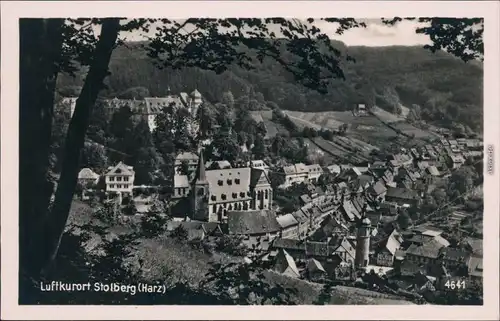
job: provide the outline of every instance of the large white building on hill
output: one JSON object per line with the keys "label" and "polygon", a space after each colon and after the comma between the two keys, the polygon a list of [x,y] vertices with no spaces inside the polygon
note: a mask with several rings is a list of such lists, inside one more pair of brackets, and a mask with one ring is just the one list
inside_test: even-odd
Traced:
{"label": "large white building on hill", "polygon": [[[151,131],[153,131],[156,126],[156,118],[163,108],[169,107],[178,108],[185,108],[188,112],[191,118],[188,122],[188,131],[193,132],[197,131],[197,122],[195,119],[199,108],[203,102],[203,98],[200,92],[196,89],[189,94],[182,92],[180,94],[176,95],[171,94],[164,97],[146,97],[143,99],[121,99],[115,98],[105,100],[106,106],[112,109],[118,109],[127,106],[136,114],[144,115],[146,118]],[[72,118],[76,105],[77,97],[65,97],[62,101],[70,106],[70,114]]]}

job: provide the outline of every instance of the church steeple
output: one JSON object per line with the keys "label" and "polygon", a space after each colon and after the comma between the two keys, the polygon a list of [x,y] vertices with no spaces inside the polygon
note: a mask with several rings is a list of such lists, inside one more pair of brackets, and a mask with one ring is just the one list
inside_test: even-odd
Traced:
{"label": "church steeple", "polygon": [[206,178],[205,167],[203,156],[203,149],[201,148],[199,148],[199,159],[198,166],[197,170],[195,183],[198,184],[206,183],[207,182]]}

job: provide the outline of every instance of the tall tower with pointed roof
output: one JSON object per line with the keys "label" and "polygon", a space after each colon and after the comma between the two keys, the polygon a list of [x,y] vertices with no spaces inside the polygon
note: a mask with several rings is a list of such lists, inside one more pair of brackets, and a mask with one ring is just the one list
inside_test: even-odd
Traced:
{"label": "tall tower with pointed roof", "polygon": [[363,217],[358,228],[357,235],[356,247],[355,256],[355,267],[366,267],[369,263],[369,251],[371,231],[371,221],[367,217]]}
{"label": "tall tower with pointed roof", "polygon": [[199,148],[199,161],[197,170],[192,189],[193,193],[192,198],[192,215],[193,219],[197,220],[208,221],[209,217],[208,206],[209,189],[209,185],[208,181],[206,177],[205,167],[203,155],[203,149]]}

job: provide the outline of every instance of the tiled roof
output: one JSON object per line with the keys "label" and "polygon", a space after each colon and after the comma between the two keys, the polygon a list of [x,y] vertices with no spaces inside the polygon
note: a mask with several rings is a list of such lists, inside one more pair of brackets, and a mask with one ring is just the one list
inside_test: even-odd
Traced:
{"label": "tiled roof", "polygon": [[99,178],[99,175],[92,171],[91,169],[87,168],[82,168],[78,175],[78,179],[95,179]]}
{"label": "tiled roof", "polygon": [[134,175],[133,167],[125,165],[123,162],[120,162],[116,165],[108,168],[108,173],[107,171],[106,176],[117,175],[125,175],[130,176]]}
{"label": "tiled roof", "polygon": [[407,240],[410,242],[419,244],[423,244],[430,241],[434,239],[434,237],[432,236],[420,234],[414,234]]}
{"label": "tiled roof", "polygon": [[298,221],[296,220],[292,214],[286,214],[277,217],[278,224],[279,224],[282,229],[289,227],[296,225],[298,225]]}
{"label": "tiled roof", "polygon": [[454,248],[449,247],[445,247],[441,249],[440,254],[442,255],[443,259],[460,262],[464,262],[468,259],[469,255],[468,253],[462,250]]}
{"label": "tiled roof", "polygon": [[273,241],[272,246],[274,248],[279,249],[298,250],[305,251],[305,242],[300,240],[292,239],[281,238],[277,238]]}
{"label": "tiled roof", "polygon": [[304,194],[300,196],[301,201],[305,204],[306,204],[312,201],[312,200],[309,195],[305,194]]}
{"label": "tiled roof", "polygon": [[435,167],[437,166],[429,166],[427,169],[427,170],[430,174],[434,176],[438,176],[440,175],[439,170]]}
{"label": "tiled roof", "polygon": [[280,250],[276,258],[275,270],[276,270],[281,273],[285,273],[289,268],[293,274],[298,277],[300,274],[293,258],[293,257],[284,250]]}
{"label": "tiled roof", "polygon": [[426,269],[424,266],[420,266],[414,263],[407,260],[406,260],[404,261],[403,261],[400,268],[402,276],[403,275],[408,276],[412,276],[420,272],[421,273],[426,273]]}
{"label": "tiled roof", "polygon": [[308,221],[309,220],[307,216],[306,216],[302,210],[299,210],[293,213],[292,214],[297,221],[301,223],[304,223]]}
{"label": "tiled roof", "polygon": [[333,251],[332,247],[329,246],[328,243],[322,242],[315,242],[307,241],[306,244],[306,255],[313,256],[321,256],[325,257],[330,255]]}
{"label": "tiled roof", "polygon": [[143,99],[146,103],[147,109],[149,113],[155,113],[162,109],[166,107],[172,107],[177,108],[186,107],[182,100],[179,96],[175,96],[171,95],[172,96],[162,97],[147,97]]}
{"label": "tiled roof", "polygon": [[177,161],[190,160],[194,161],[198,161],[199,158],[198,155],[195,154],[190,152],[184,152],[179,154],[178,154],[176,158],[176,164],[177,162]]}
{"label": "tiled roof", "polygon": [[356,210],[356,208],[350,200],[347,200],[341,205],[349,219],[350,220],[352,221],[356,219],[357,218],[361,217],[360,213]]}
{"label": "tiled roof", "polygon": [[308,166],[302,163],[298,163],[293,165],[288,166],[284,166],[283,169],[284,173],[288,175],[295,174],[307,174],[308,172]]}
{"label": "tiled roof", "polygon": [[335,239],[332,239],[329,243],[330,247],[333,248],[334,253],[346,253],[354,259],[355,257],[355,248],[353,244],[345,237],[339,237]]}
{"label": "tiled roof", "polygon": [[380,195],[386,192],[387,190],[383,181],[378,180],[371,188],[375,195]]}
{"label": "tiled roof", "polygon": [[268,210],[260,210],[258,211],[230,211],[227,213],[228,221],[228,229],[230,234],[243,235],[270,233],[278,232],[281,228],[276,218],[274,211]]}
{"label": "tiled roof", "polygon": [[433,240],[427,242],[422,245],[420,245],[412,244],[406,251],[407,255],[412,255],[422,257],[430,258],[435,259],[439,257],[440,251],[443,246],[439,243]]}
{"label": "tiled roof", "polygon": [[313,258],[312,258],[308,260],[307,265],[307,270],[310,272],[317,272],[317,271],[321,272],[326,273],[325,269],[323,267],[320,262]]}
{"label": "tiled roof", "polygon": [[402,260],[406,256],[406,252],[402,250],[396,250],[394,255],[395,257],[396,258]]}
{"label": "tiled roof", "polygon": [[473,254],[479,255],[482,256],[483,254],[483,240],[481,239],[477,239],[469,237],[469,238],[466,239],[465,242],[471,249]]}
{"label": "tiled roof", "polygon": [[398,188],[390,187],[387,189],[387,193],[386,196],[388,197],[397,198],[405,200],[413,200],[418,199],[418,192],[416,191],[403,188]]}
{"label": "tiled roof", "polygon": [[450,244],[449,242],[440,235],[439,235],[435,237],[434,236],[434,241],[435,241],[445,247],[449,246]]}
{"label": "tiled roof", "polygon": [[398,239],[397,235],[395,235],[396,231],[394,230],[385,241],[385,245],[384,248],[388,250],[393,256],[395,255],[397,250],[400,248],[401,244],[401,243]]}

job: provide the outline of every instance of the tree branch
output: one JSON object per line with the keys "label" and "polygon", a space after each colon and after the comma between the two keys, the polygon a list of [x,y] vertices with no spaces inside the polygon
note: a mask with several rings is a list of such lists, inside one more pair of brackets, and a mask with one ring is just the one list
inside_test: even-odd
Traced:
{"label": "tree branch", "polygon": [[115,18],[103,19],[101,35],[96,47],[90,68],[80,95],[77,100],[74,114],[69,126],[63,156],[63,164],[60,178],[55,196],[54,206],[45,226],[45,249],[46,257],[45,268],[47,268],[56,256],[68,217],[77,180],[80,152],[84,144],[85,136],[89,121],[97,96],[103,85],[103,80],[108,74],[108,65],[117,40],[120,27],[119,19]]}

